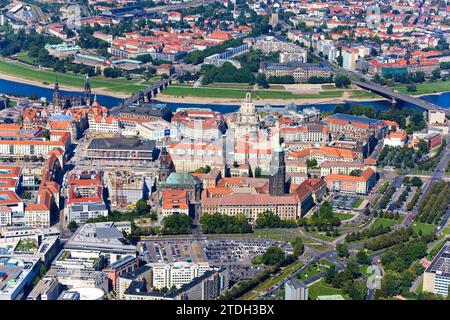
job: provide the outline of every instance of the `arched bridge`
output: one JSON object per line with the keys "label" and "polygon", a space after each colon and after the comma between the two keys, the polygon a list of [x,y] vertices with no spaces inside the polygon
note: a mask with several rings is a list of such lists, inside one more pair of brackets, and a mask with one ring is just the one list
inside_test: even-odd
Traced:
{"label": "arched bridge", "polygon": [[450,109],[441,107],[432,103],[414,97],[403,93],[398,92],[380,85],[370,82],[354,81],[353,83],[364,89],[365,89],[382,96],[386,98],[391,99],[395,101],[400,101],[409,103],[418,106],[427,110],[428,111],[438,111],[445,112],[447,115],[450,114]]}
{"label": "arched bridge", "polygon": [[139,103],[150,102],[153,95],[154,98],[159,92],[161,92],[176,79],[178,75],[176,73],[165,79],[162,79],[159,81],[150,85],[145,89],[134,94],[123,101],[121,105],[128,105],[139,102]]}

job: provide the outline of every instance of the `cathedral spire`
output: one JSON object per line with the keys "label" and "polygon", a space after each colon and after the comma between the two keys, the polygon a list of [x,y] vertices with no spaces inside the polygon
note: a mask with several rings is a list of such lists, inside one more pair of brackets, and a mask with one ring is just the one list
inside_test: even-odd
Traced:
{"label": "cathedral spire", "polygon": [[52,99],[53,110],[51,110],[55,113],[59,113],[61,111],[62,107],[62,105],[61,94],[59,90],[59,86],[58,82],[57,77],[55,79],[53,96]]}
{"label": "cathedral spire", "polygon": [[85,97],[85,103],[87,107],[90,107],[91,103],[91,89],[89,76],[90,75],[86,74],[85,83],[85,87],[84,91]]}

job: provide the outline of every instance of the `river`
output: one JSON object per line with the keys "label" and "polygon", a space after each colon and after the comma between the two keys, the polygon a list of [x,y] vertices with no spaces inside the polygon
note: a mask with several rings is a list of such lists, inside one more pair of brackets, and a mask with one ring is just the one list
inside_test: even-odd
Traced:
{"label": "river", "polygon": [[[1,79],[0,80],[0,93],[22,96],[29,96],[35,93],[39,98],[44,97],[51,102],[53,90],[48,88]],[[239,107],[238,105],[198,104],[175,103],[167,102],[167,105],[174,111],[178,108],[198,107],[207,108],[224,113],[236,111]],[[450,107],[450,92],[446,92],[438,95],[429,95],[421,97],[422,99],[443,107],[448,108]],[[122,99],[106,95],[97,94],[97,99],[100,104],[110,108],[120,103]],[[378,101],[347,101],[351,104],[358,103],[365,105],[370,105],[379,110],[390,108],[390,103],[386,100],[380,100]],[[314,106],[322,111],[331,111],[336,105],[336,103],[326,104],[312,104],[301,105],[301,108],[305,108]],[[69,91],[61,90],[62,94],[71,94],[82,93],[75,91]],[[405,106],[414,107],[413,105],[405,104]],[[286,100],[286,104],[288,104],[290,100]]]}

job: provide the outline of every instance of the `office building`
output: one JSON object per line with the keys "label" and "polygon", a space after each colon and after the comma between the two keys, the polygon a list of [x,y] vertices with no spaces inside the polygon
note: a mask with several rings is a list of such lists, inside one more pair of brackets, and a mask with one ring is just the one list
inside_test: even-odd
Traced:
{"label": "office building", "polygon": [[295,278],[285,283],[285,300],[308,300],[308,288],[306,284],[301,280]]}

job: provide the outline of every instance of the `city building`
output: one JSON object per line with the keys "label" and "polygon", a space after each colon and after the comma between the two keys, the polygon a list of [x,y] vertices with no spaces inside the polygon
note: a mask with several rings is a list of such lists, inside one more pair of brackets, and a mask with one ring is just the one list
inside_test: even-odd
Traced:
{"label": "city building", "polygon": [[196,203],[200,201],[201,195],[201,191],[203,187],[202,185],[202,181],[198,178],[189,173],[185,172],[172,172],[165,181],[159,181],[159,187],[162,193],[165,190],[186,190],[188,194],[188,198],[192,203]]}
{"label": "city building", "polygon": [[113,263],[112,263],[102,270],[102,272],[106,273],[108,279],[109,285],[109,290],[113,290],[117,292],[119,288],[119,277],[124,274],[132,272],[138,268],[138,259],[134,256],[129,255],[122,258]]}
{"label": "city building", "polygon": [[285,283],[285,300],[308,300],[308,288],[306,284],[301,280],[295,278]]}
{"label": "city building", "polygon": [[426,269],[423,276],[423,292],[431,292],[436,294],[445,295],[449,295],[450,277],[450,242],[447,241],[434,258],[431,263]]}
{"label": "city building", "polygon": [[162,205],[161,212],[163,216],[168,216],[174,214],[184,214],[189,215],[189,203],[188,192],[185,190],[174,190],[166,189],[162,191]]}
{"label": "city building", "polygon": [[209,142],[199,141],[194,141],[187,139],[185,139],[179,142],[171,144],[168,148],[169,154],[177,172],[192,172],[202,168],[206,168],[206,166],[213,168],[217,168],[223,172],[225,165],[225,157],[223,147],[223,140],[218,140]]}
{"label": "city building", "polygon": [[408,137],[406,131],[400,129],[394,132],[390,132],[384,140],[383,142],[383,146],[401,147],[404,146],[407,141]]}
{"label": "city building", "polygon": [[92,139],[87,148],[87,158],[91,160],[105,159],[106,160],[150,161],[154,161],[155,151],[155,141],[148,140],[144,141],[133,138],[104,138],[100,139]]}
{"label": "city building", "polygon": [[354,176],[338,174],[330,174],[324,177],[326,182],[327,182],[327,186],[330,192],[337,192],[341,194],[362,195],[366,195],[376,183],[376,175],[374,171],[370,168],[364,170],[360,176]]}
{"label": "city building", "polygon": [[262,66],[262,71],[270,81],[270,78],[273,77],[292,76],[296,83],[305,82],[312,77],[330,78],[333,74],[332,70],[324,64],[320,63],[304,63],[297,61],[289,61],[291,62],[282,63],[264,62]]}
{"label": "city building", "polygon": [[362,172],[364,168],[364,163],[359,161],[347,162],[349,161],[324,161],[321,165],[320,170],[320,174],[322,177],[326,176],[330,174],[336,174],[349,175],[353,171],[360,171]]}
{"label": "city building", "polygon": [[169,139],[173,141],[179,140],[180,136],[180,132],[176,125],[173,124],[164,120],[154,120],[156,121],[140,122],[136,123],[135,128],[141,138],[147,140],[162,141],[166,139]]}
{"label": "city building", "polygon": [[376,138],[379,139],[385,136],[389,128],[384,124],[383,120],[372,119],[360,116],[356,116],[338,113],[324,119],[324,122],[328,124],[331,134],[334,140],[338,140],[343,136],[347,139],[351,139],[359,141],[368,141],[372,135]]}
{"label": "city building", "polygon": [[127,245],[122,232],[131,233],[131,226],[130,222],[101,222],[99,223],[88,223],[79,227],[66,243],[65,249],[73,252],[76,251],[83,251],[87,252],[88,256],[94,256],[99,255],[104,257],[107,264],[112,264],[126,256],[131,256],[136,257],[136,247],[132,245]]}
{"label": "city building", "polygon": [[147,289],[145,281],[133,281],[125,291],[123,295],[125,300],[215,300],[229,289],[229,274],[227,268],[211,268],[211,270],[207,270],[197,277],[196,277],[176,290],[166,293],[162,293],[158,291],[151,291]]}
{"label": "city building", "polygon": [[35,257],[30,257],[15,255],[14,256],[1,254],[0,257],[0,300],[20,300],[25,298],[25,288],[31,285],[38,274],[41,263],[39,258]]}
{"label": "city building", "polygon": [[173,285],[178,288],[190,282],[195,278],[200,276],[207,271],[211,269],[209,263],[201,263],[179,262],[174,262],[172,263],[152,263],[148,264],[152,269],[152,284],[154,288],[160,289],[165,287],[170,289]]}
{"label": "city building", "polygon": [[260,122],[258,114],[257,115],[255,104],[252,102],[251,93],[247,91],[245,101],[242,103],[237,115],[236,122],[234,123],[235,131],[235,137],[242,137],[251,132],[258,131]]}
{"label": "city building", "polygon": [[66,211],[68,223],[69,222],[73,221],[79,224],[85,223],[88,219],[95,218],[102,216],[106,217],[109,213],[103,198],[103,189],[102,174],[94,171],[85,171],[77,174],[73,173],[69,179],[69,194]]}

